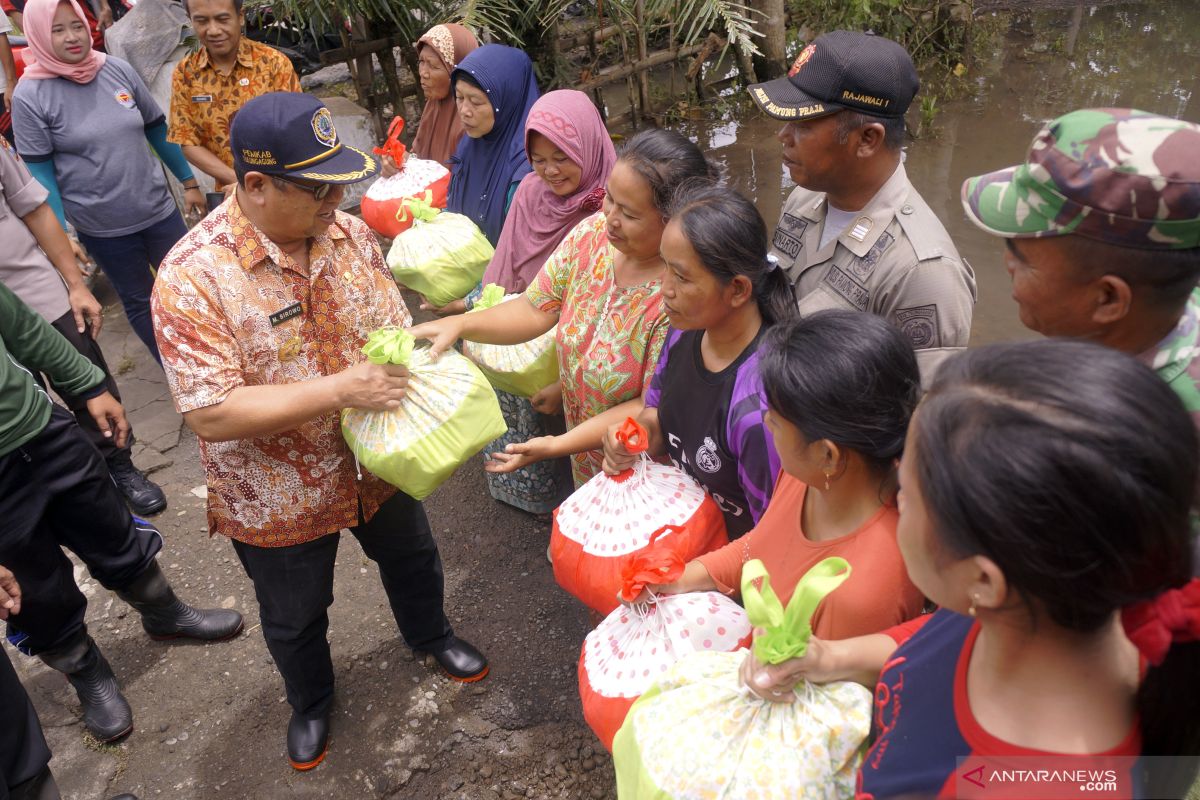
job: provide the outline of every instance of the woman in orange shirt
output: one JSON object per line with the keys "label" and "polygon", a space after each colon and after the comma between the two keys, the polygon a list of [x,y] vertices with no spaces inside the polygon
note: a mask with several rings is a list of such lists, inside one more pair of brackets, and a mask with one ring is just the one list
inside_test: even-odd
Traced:
{"label": "woman in orange shirt", "polygon": [[826,311],[772,328],[760,348],[760,366],[768,407],[766,423],[773,436],[782,467],[769,506],[756,527],[744,537],[689,563],[682,577],[674,583],[650,587],[656,594],[714,590],[733,595],[739,589],[742,564],[751,559],[762,559],[781,601],[787,603],[799,579],[815,564],[830,556],[842,556],[852,565],[852,576],[819,606],[812,623],[816,636],[840,638],[878,632],[920,614],[924,599],[909,579],[897,545],[896,468],[911,415],[921,395],[916,357],[908,340],[881,318],[864,312]]}

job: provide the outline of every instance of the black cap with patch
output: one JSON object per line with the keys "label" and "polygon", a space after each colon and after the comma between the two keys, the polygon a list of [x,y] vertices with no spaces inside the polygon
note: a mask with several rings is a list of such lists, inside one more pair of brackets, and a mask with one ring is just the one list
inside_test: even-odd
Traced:
{"label": "black cap with patch", "polygon": [[873,34],[848,31],[834,31],[817,38],[803,50],[793,63],[786,77],[750,86],[750,94],[764,112],[777,119],[791,121],[817,118],[848,109],[884,118],[896,118],[904,115],[919,89],[919,79],[909,53],[896,42]]}

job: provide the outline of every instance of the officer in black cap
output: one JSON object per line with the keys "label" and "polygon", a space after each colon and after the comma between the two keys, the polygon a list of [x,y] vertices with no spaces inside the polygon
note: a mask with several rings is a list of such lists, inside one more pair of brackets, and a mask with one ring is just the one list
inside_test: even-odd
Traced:
{"label": "officer in black cap", "polygon": [[376,174],[375,158],[340,141],[331,113],[318,99],[301,93],[269,93],[245,103],[230,130],[237,192],[178,243],[160,267],[151,303],[165,371],[177,407],[198,437],[207,478],[209,530],[232,538],[234,550],[255,587],[264,638],[283,678],[292,714],[287,733],[288,758],[295,769],[312,769],[326,756],[335,676],[326,635],[340,531],[348,527],[377,567],[398,627],[408,646],[432,655],[450,677],[467,683],[485,677],[489,665],[479,650],[455,636],[443,608],[443,575],[439,552],[421,503],[366,472],[360,473],[340,431],[339,413],[343,408],[394,409],[405,395],[408,372],[403,367],[368,363],[360,351],[369,333],[381,327],[410,325],[411,319],[373,234],[362,221],[338,210],[346,186]]}
{"label": "officer in black cap", "polygon": [[909,54],[896,42],[871,34],[836,30],[817,38],[799,54],[786,77],[749,87],[752,98],[768,115],[785,122],[779,132],[784,164],[798,186],[787,199],[771,247],[792,280],[802,315],[829,308],[845,308],[871,312],[890,320],[909,337],[916,351],[925,384],[942,358],[967,346],[976,294],[974,272],[958,254],[946,230],[908,180],[902,161],[906,113],[920,84]]}

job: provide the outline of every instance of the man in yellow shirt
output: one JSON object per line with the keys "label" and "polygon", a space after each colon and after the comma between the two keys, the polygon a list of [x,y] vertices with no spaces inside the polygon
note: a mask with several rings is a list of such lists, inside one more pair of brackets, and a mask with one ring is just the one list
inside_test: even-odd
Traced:
{"label": "man in yellow shirt", "polygon": [[277,50],[242,36],[244,17],[242,0],[185,0],[184,5],[202,48],[178,63],[173,74],[169,140],[180,145],[186,158],[191,164],[214,178],[218,190],[236,183],[230,146],[229,131],[233,116],[251,98],[277,91],[301,92],[299,80],[289,60]]}

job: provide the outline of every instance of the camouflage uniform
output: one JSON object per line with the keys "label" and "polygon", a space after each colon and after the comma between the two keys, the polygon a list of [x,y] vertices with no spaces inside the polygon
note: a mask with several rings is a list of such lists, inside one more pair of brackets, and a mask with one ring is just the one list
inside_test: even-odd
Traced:
{"label": "camouflage uniform", "polygon": [[1200,363],[1198,341],[1200,337],[1200,287],[1192,292],[1184,312],[1174,330],[1157,345],[1139,356],[1146,363],[1153,367],[1180,397],[1196,425],[1200,430]]}
{"label": "camouflage uniform", "polygon": [[[1076,235],[1120,246],[1141,249],[1167,250],[1200,248],[1200,125],[1130,109],[1090,109],[1075,111],[1050,122],[1035,136],[1025,163],[965,181],[961,196],[968,217],[983,229],[1005,238],[1028,238]],[[1194,290],[1175,329],[1162,342],[1139,356],[1162,376],[1179,395],[1200,429],[1200,289]]]}
{"label": "camouflage uniform", "polygon": [[976,295],[975,277],[969,264],[961,258],[944,227],[907,178],[903,163],[835,241],[818,249],[828,207],[824,194],[797,187],[787,199],[770,248],[794,284],[801,315],[832,308],[866,311],[889,320],[906,335],[915,347],[923,382],[927,385],[941,360],[967,347]]}

